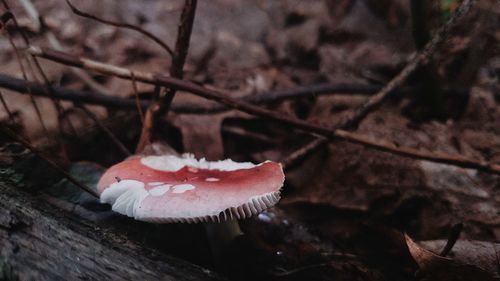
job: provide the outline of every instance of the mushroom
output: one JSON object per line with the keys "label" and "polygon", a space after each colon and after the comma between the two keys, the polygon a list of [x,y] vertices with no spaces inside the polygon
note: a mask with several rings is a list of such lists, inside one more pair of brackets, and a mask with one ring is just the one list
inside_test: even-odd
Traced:
{"label": "mushroom", "polygon": [[221,260],[223,248],[235,237],[242,234],[236,219],[243,219],[259,213],[264,210],[276,204],[280,198],[280,190],[284,181],[284,174],[280,164],[272,161],[266,161],[257,165],[249,162],[238,163],[229,159],[211,162],[204,159],[196,160],[192,154],[185,154],[180,157],[175,155],[147,156],[128,159],[109,168],[102,176],[97,186],[101,202],[111,204],[113,211],[132,217],[137,220],[156,223],[191,223],[206,222],[207,233],[216,259]]}

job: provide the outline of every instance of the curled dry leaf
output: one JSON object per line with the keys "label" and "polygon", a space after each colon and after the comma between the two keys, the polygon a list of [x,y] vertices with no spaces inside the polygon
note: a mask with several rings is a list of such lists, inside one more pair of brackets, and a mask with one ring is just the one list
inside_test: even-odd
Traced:
{"label": "curled dry leaf", "polygon": [[494,273],[488,272],[474,264],[463,263],[457,260],[440,256],[420,246],[405,233],[405,238],[408,249],[411,255],[419,267],[419,272],[427,281],[436,280],[459,280],[463,281],[482,280],[500,280]]}
{"label": "curled dry leaf", "polygon": [[[471,240],[460,240],[457,241],[448,255],[456,261],[467,264],[472,264],[492,274],[496,277],[499,278],[500,262],[500,243]],[[420,244],[424,247],[434,252],[439,252],[445,245],[448,242],[444,240],[431,240],[429,241],[420,241]]]}

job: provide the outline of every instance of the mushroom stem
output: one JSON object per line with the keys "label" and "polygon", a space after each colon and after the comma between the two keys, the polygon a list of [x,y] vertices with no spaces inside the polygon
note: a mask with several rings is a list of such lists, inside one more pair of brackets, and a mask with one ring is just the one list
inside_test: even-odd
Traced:
{"label": "mushroom stem", "polygon": [[224,264],[224,257],[228,247],[235,238],[243,234],[240,228],[237,220],[229,220],[229,221],[218,223],[214,222],[205,224],[205,228],[210,245],[213,257],[214,257],[216,265],[220,266]]}

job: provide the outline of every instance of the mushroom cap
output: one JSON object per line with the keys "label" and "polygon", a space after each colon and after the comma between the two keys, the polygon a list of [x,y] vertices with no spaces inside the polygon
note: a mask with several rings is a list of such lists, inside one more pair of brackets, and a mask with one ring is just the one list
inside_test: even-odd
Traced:
{"label": "mushroom cap", "polygon": [[139,220],[158,223],[185,222],[189,223],[214,221],[219,222],[234,219],[243,219],[259,213],[277,203],[280,198],[280,190],[284,181],[283,169],[279,163],[268,161],[256,165],[249,162],[239,163],[229,160],[211,162],[204,159],[197,160],[191,155],[184,155],[180,157],[172,155],[165,156],[148,156],[126,160],[109,168],[101,178],[97,186],[101,202],[111,204],[114,211]]}

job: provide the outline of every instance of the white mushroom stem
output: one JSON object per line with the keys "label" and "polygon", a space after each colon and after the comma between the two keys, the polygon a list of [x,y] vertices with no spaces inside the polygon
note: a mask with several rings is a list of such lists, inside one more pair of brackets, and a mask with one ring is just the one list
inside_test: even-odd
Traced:
{"label": "white mushroom stem", "polygon": [[232,241],[237,237],[244,234],[243,233],[240,228],[237,220],[230,220],[225,222],[217,223],[218,222],[205,223],[205,228],[210,245],[213,256],[217,265],[219,266],[224,264],[224,258],[225,252]]}

